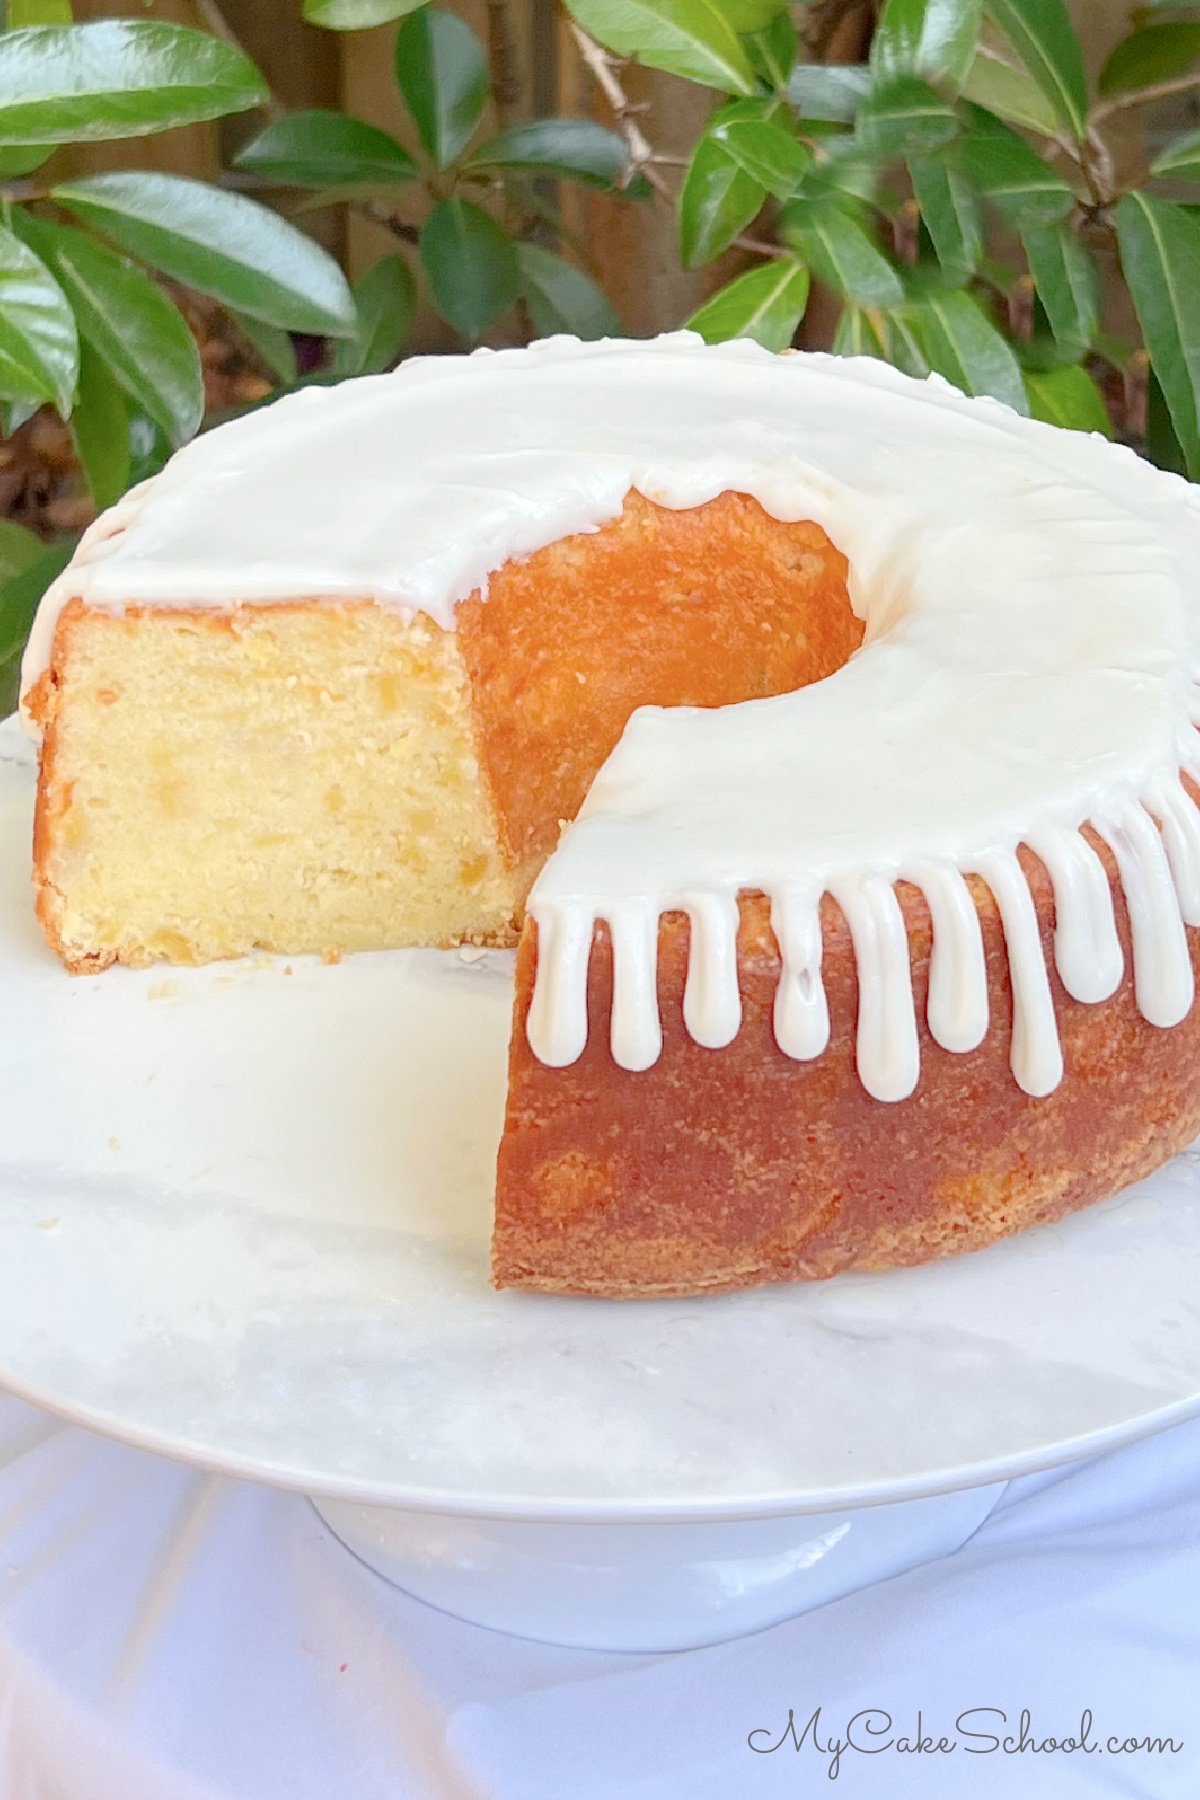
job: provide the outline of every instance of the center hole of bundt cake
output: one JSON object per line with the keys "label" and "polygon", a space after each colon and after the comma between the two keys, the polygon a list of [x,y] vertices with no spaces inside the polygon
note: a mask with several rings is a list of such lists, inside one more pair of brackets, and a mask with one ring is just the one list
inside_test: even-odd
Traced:
{"label": "center hole of bundt cake", "polygon": [[668,509],[631,490],[620,515],[598,531],[564,538],[522,561],[509,563],[491,578],[487,600],[471,599],[459,609],[460,643],[473,688],[482,758],[514,858],[535,867],[553,848],[562,822],[573,817],[634,709],[644,705],[717,707],[791,691],[829,676],[846,663],[862,641],[864,627],[847,597],[847,561],[816,523],[777,521],[749,495],[728,491],[692,510]]}

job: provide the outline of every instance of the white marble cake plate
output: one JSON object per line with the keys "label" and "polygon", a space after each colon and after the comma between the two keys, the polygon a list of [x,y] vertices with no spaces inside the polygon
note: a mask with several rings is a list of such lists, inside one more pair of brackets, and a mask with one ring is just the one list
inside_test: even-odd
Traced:
{"label": "white marble cake plate", "polygon": [[11,721],[0,736],[0,1383],[63,1417],[185,1461],[310,1493],[341,1536],[405,1586],[469,1617],[562,1641],[655,1649],[745,1631],[952,1546],[974,1530],[1007,1477],[1115,1446],[1200,1409],[1200,1156],[1191,1152],[1119,1199],[981,1254],[916,1270],[704,1300],[621,1303],[496,1294],[487,1282],[493,1158],[501,1117],[511,992],[510,959],[414,951],[353,958],[334,968],[298,959],[69,978],[46,949],[31,912],[28,873],[33,757]]}

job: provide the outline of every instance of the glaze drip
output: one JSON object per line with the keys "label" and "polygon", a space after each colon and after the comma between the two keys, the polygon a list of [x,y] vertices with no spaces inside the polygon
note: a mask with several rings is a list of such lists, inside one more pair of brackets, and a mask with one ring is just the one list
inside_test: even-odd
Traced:
{"label": "glaze drip", "polygon": [[1063,1063],[1049,978],[1041,944],[1040,929],[1032,896],[1016,852],[992,854],[980,859],[976,870],[992,890],[1000,916],[1008,955],[1012,994],[1011,1067],[1016,1082],[1023,1091],[1038,1098],[1054,1090],[1062,1078]]}
{"label": "glaze drip", "polygon": [[611,938],[614,983],[630,997],[627,1005],[613,1011],[610,1026],[610,1051],[617,1065],[632,1071],[645,1070],[657,1061],[662,1051],[662,1034],[657,991],[657,963],[658,913],[647,901],[638,899],[613,908],[609,921]]}
{"label": "glaze drip", "polygon": [[683,1017],[686,1028],[695,1041],[708,1048],[719,1049],[732,1042],[740,1027],[742,1014],[738,967],[737,940],[739,917],[736,891],[689,896],[684,903],[690,926],[689,964],[683,1000]]}
{"label": "glaze drip", "polygon": [[1174,887],[1170,867],[1160,834],[1145,809],[1132,803],[1110,818],[1096,820],[1096,828],[1109,844],[1116,859],[1128,909],[1133,952],[1135,998],[1140,1011],[1150,1023],[1167,1028],[1180,1022],[1190,1009],[1194,996],[1194,978],[1178,895]]}
{"label": "glaze drip", "polygon": [[858,971],[857,1068],[864,1087],[875,1099],[892,1101],[904,1099],[914,1090],[919,1074],[919,1050],[908,944],[902,912],[894,888],[878,875],[856,881],[839,883],[831,890],[849,926]]}
{"label": "glaze drip", "polygon": [[979,918],[965,879],[957,869],[951,868],[915,872],[914,878],[924,895],[930,911],[932,932],[927,1021],[931,1037],[946,1050],[962,1053],[976,1048],[986,1036],[989,1012],[987,977]]}
{"label": "glaze drip", "polygon": [[794,1059],[803,1061],[815,1059],[828,1047],[830,1022],[821,970],[823,947],[818,895],[786,891],[772,898],[771,923],[781,956],[781,969],[773,1011],[774,1034],[781,1050]]}
{"label": "glaze drip", "polygon": [[1158,820],[1184,924],[1200,927],[1200,814],[1192,797],[1181,784],[1163,783],[1157,787],[1148,802],[1149,811]]}
{"label": "glaze drip", "polygon": [[1055,899],[1056,921],[1054,940],[1055,964],[1066,992],[1083,1003],[1096,1003],[1109,997],[1119,985],[1124,973],[1124,956],[1118,936],[1109,879],[1099,857],[1080,833],[1064,833],[1031,840],[1031,847],[1048,868]]}

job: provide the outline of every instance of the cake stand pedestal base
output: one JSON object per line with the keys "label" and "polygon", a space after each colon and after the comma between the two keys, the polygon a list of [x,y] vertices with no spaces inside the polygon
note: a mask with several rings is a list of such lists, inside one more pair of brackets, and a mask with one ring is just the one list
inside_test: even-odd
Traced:
{"label": "cake stand pedestal base", "polygon": [[931,1497],[816,1514],[713,1522],[533,1522],[438,1515],[322,1499],[312,1502],[330,1529],[358,1557],[402,1590],[452,1615],[509,1634],[570,1647],[649,1653],[693,1648],[749,1634],[961,1548],[992,1510],[1007,1484],[1001,1482]]}

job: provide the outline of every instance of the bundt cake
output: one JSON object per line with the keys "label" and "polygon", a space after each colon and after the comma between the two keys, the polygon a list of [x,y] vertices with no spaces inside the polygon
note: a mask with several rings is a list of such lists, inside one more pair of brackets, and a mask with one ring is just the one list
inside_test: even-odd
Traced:
{"label": "bundt cake", "polygon": [[44,603],[27,656],[25,712],[44,732],[34,850],[39,914],[68,967],[471,941],[519,944],[507,1115],[500,1149],[493,1268],[498,1285],[612,1295],[680,1294],[904,1264],[979,1246],[1107,1195],[1151,1170],[1200,1132],[1200,1012],[1193,1003],[1200,920],[1200,512],[1195,489],[1101,439],[1062,431],[874,362],[704,344],[686,332],[642,343],[553,339],[526,349],[411,362],[395,374],[299,393],[201,438],[98,522]]}

